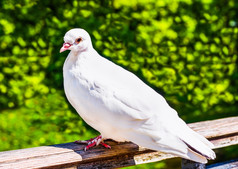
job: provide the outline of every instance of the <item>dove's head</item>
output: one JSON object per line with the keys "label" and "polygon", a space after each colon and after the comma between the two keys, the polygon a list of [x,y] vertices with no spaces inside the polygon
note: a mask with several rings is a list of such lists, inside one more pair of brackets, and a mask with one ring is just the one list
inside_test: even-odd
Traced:
{"label": "dove's head", "polygon": [[60,53],[65,51],[66,50],[70,50],[74,52],[80,52],[85,51],[92,47],[91,39],[89,35],[84,29],[79,28],[75,28],[70,30],[65,34],[64,39],[64,43],[61,49],[60,48]]}

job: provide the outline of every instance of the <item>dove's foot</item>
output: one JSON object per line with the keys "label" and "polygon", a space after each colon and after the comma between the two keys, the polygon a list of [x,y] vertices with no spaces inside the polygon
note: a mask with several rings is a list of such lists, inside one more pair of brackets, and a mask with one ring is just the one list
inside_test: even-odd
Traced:
{"label": "dove's foot", "polygon": [[78,143],[81,144],[79,143],[86,144],[88,145],[83,149],[86,151],[92,147],[96,146],[100,144],[106,148],[111,148],[110,146],[104,143],[101,135],[98,136],[92,139],[83,141],[79,140],[75,141],[75,143]]}

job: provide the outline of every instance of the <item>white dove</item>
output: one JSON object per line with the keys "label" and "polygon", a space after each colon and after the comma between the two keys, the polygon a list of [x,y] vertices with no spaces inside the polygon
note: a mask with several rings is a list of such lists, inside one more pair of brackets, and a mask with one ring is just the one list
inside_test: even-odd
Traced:
{"label": "white dove", "polygon": [[68,31],[64,37],[64,43],[60,51],[70,50],[63,67],[64,87],[65,93],[68,100],[85,122],[101,133],[101,135],[90,140],[77,142],[82,143],[87,143],[85,150],[96,145],[101,144],[109,149],[111,147],[103,142],[104,139],[112,139],[119,142],[130,141],[140,146],[159,151],[173,154],[183,158],[202,163],[206,163],[208,159],[215,159],[215,153],[210,149],[214,146],[207,139],[190,129],[183,120],[179,118],[176,111],[169,106],[165,99],[142,81],[137,76],[99,55],[92,45],[91,39],[88,33],[84,29],[76,28]]}

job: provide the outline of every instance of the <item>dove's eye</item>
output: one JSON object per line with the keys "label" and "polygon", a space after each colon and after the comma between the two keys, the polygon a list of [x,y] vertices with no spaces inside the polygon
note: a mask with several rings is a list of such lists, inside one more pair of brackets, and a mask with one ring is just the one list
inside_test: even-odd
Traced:
{"label": "dove's eye", "polygon": [[78,44],[82,41],[82,38],[77,38],[79,39],[76,39],[75,43]]}

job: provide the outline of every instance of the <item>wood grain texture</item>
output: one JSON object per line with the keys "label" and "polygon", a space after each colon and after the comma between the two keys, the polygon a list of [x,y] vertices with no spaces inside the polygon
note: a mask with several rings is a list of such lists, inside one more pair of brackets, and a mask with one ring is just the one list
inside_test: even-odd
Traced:
{"label": "wood grain texture", "polygon": [[[8,169],[17,168],[21,169],[30,168],[91,168],[110,168],[123,167],[133,165],[140,164],[162,160],[175,157],[175,156],[168,154],[157,152],[140,147],[134,144],[129,142],[122,143],[118,143],[109,140],[105,142],[110,145],[113,149],[106,149],[100,145],[85,152],[83,149],[85,145],[81,144],[69,143],[47,146],[36,147],[32,148],[0,152],[0,168]],[[238,144],[238,117],[231,117],[227,118],[209,121],[200,122],[189,124],[190,127],[213,142],[216,148],[228,146]]]}
{"label": "wood grain texture", "polygon": [[213,138],[227,135],[231,135],[235,133],[238,133],[238,117],[231,117],[227,118],[219,119],[215,120],[199,122],[188,124],[188,126],[205,137],[209,139],[209,138]]}

